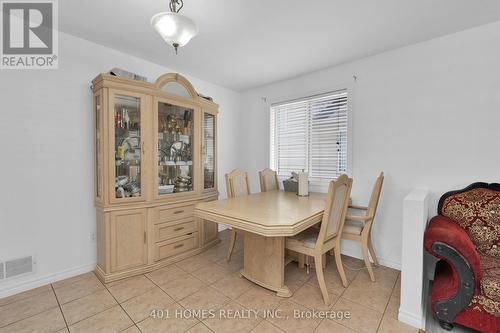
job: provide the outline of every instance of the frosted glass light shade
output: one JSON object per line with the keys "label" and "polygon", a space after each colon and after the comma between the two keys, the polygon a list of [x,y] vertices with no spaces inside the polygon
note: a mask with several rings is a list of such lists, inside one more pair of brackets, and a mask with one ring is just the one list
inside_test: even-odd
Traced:
{"label": "frosted glass light shade", "polygon": [[163,12],[152,16],[151,23],[153,27],[167,43],[171,45],[175,48],[184,46],[194,37],[198,34],[198,29],[195,23],[188,17],[172,12]]}

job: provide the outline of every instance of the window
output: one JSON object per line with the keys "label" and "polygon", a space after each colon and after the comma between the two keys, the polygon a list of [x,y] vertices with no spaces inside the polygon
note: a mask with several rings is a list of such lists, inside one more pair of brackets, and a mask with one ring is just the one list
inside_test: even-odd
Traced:
{"label": "window", "polygon": [[309,176],[312,183],[321,183],[328,182],[342,174],[347,172],[348,152],[348,95],[347,90],[333,92],[285,102],[272,104],[271,109],[271,143],[270,152],[271,168],[276,171],[280,177],[289,177],[292,171],[299,171],[303,169],[309,172]]}

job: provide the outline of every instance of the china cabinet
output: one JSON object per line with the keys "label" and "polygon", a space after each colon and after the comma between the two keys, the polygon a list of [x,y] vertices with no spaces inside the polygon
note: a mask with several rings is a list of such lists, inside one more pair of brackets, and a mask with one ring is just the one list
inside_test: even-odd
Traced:
{"label": "china cabinet", "polygon": [[97,262],[96,273],[104,283],[150,271],[201,252],[219,242],[217,224],[194,217],[194,207],[197,202],[217,200],[218,196],[217,181],[217,123],[218,105],[207,98],[200,97],[188,80],[178,74],[170,73],[162,76],[154,83],[126,79],[108,74],[101,74],[93,80],[94,165],[94,188],[97,228]]}

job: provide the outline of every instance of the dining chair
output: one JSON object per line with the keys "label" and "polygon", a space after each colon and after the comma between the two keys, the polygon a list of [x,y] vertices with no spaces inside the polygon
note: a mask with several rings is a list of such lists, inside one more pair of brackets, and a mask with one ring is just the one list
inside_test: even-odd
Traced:
{"label": "dining chair", "polygon": [[276,171],[274,171],[268,168],[265,169],[259,172],[260,184],[261,192],[265,192],[275,190],[279,190],[279,183]]}
{"label": "dining chair", "polygon": [[378,267],[378,261],[371,240],[371,232],[378,205],[384,179],[384,174],[382,171],[376,180],[373,188],[368,206],[349,205],[349,208],[360,211],[364,211],[365,215],[353,215],[349,214],[346,216],[346,220],[341,239],[358,241],[361,245],[364,259],[371,281],[376,281],[370,260],[369,255],[370,254],[374,264]]}
{"label": "dining chair", "polygon": [[[225,175],[227,195],[228,198],[233,198],[250,194],[250,190],[248,176],[247,172],[236,169]],[[227,258],[228,261],[231,260],[231,256],[234,249],[235,244],[237,236],[237,230],[232,227],[230,241]]]}
{"label": "dining chair", "polygon": [[330,302],[323,271],[323,261],[325,258],[324,254],[334,249],[336,265],[338,270],[344,287],[347,287],[347,278],[342,263],[340,250],[340,242],[346,216],[352,184],[352,179],[344,174],[337,178],[337,180],[330,182],[327,200],[320,227],[319,229],[312,227],[302,232],[295,236],[287,238],[285,246],[287,250],[291,250],[304,255],[313,257],[318,281],[323,297],[324,303],[328,306]]}

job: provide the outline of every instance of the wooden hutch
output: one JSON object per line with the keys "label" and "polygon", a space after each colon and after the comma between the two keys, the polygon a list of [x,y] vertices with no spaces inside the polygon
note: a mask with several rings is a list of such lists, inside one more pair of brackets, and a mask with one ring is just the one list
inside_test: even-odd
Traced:
{"label": "wooden hutch", "polygon": [[96,273],[103,282],[109,282],[150,271],[199,253],[219,242],[217,224],[195,218],[193,214],[194,205],[198,202],[216,200],[218,196],[217,182],[216,137],[218,105],[208,99],[200,97],[188,80],[179,74],[171,73],[162,76],[154,83],[122,78],[108,74],[100,74],[93,81],[94,161],[94,188],[97,223],[97,262]]}

